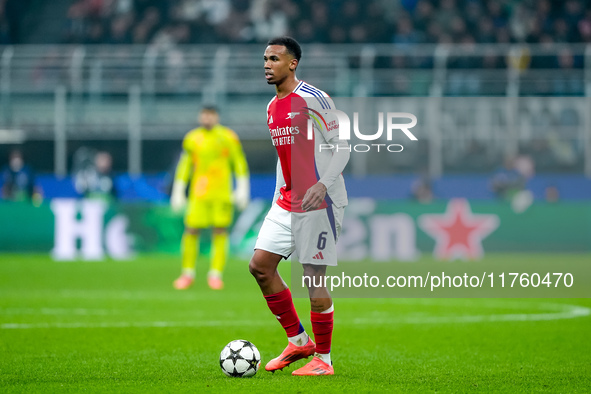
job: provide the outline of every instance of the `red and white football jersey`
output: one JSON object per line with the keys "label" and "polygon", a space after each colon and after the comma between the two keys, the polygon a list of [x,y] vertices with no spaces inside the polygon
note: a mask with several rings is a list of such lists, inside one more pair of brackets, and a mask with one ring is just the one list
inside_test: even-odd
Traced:
{"label": "red and white football jersey", "polygon": [[[333,100],[324,92],[300,80],[294,91],[284,98],[280,99],[276,96],[269,103],[267,109],[267,122],[274,146],[276,147],[279,159],[277,169],[277,183],[275,200],[280,207],[293,212],[304,212],[301,207],[302,200],[307,190],[319,181],[327,187],[327,196],[319,209],[325,208],[332,203],[339,207],[347,205],[348,201],[342,172],[349,158],[350,153],[347,142],[339,139],[338,121],[336,115],[325,112],[334,108]],[[313,125],[313,133],[308,140],[308,119]]]}

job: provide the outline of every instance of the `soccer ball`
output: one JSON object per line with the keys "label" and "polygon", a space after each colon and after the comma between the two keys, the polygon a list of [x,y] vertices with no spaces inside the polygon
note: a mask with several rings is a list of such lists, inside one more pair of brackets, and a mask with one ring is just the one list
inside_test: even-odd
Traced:
{"label": "soccer ball", "polygon": [[261,361],[260,354],[255,345],[248,341],[244,340],[234,340],[226,345],[223,349],[220,355],[220,365],[222,370],[227,376],[234,377],[250,377],[255,375],[259,368]]}

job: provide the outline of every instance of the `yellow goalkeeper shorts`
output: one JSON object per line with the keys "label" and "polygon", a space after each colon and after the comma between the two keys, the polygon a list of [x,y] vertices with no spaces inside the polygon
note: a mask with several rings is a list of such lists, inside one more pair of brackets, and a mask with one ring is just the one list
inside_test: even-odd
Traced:
{"label": "yellow goalkeeper shorts", "polygon": [[226,228],[231,225],[233,217],[233,206],[231,202],[227,201],[223,201],[196,199],[189,199],[187,210],[185,217],[185,226],[191,228],[199,229],[211,227],[220,228]]}

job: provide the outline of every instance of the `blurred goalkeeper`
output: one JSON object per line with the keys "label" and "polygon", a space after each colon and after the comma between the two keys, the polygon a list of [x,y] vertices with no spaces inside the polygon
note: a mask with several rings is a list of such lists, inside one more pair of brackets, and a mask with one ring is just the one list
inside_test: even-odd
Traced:
{"label": "blurred goalkeeper", "polygon": [[[250,200],[250,188],[248,167],[239,138],[232,130],[220,124],[217,110],[212,107],[205,107],[200,111],[199,118],[200,127],[192,130],[185,136],[183,143],[183,151],[176,169],[170,202],[173,210],[179,213],[186,207],[184,232],[181,245],[182,253],[182,274],[173,284],[175,288],[180,290],[189,288],[194,282],[196,261],[199,254],[199,237],[202,229],[212,227],[211,261],[208,276],[208,284],[211,289],[219,290],[223,288],[222,276],[226,262],[229,244],[228,228],[232,222],[234,203],[240,211],[245,209]],[[236,188],[232,193],[232,172],[236,179]],[[185,193],[190,178],[188,203]]]}

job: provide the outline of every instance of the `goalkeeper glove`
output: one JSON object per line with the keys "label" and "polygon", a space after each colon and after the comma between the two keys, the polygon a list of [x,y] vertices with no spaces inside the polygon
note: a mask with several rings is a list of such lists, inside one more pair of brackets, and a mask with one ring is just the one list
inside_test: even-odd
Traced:
{"label": "goalkeeper glove", "polygon": [[250,199],[250,183],[248,177],[238,177],[236,180],[236,188],[233,194],[233,198],[234,202],[239,210],[242,211],[246,208],[249,203]]}
{"label": "goalkeeper glove", "polygon": [[187,199],[186,196],[186,182],[179,180],[175,180],[173,184],[170,202],[171,207],[174,212],[180,212],[185,208]]}

